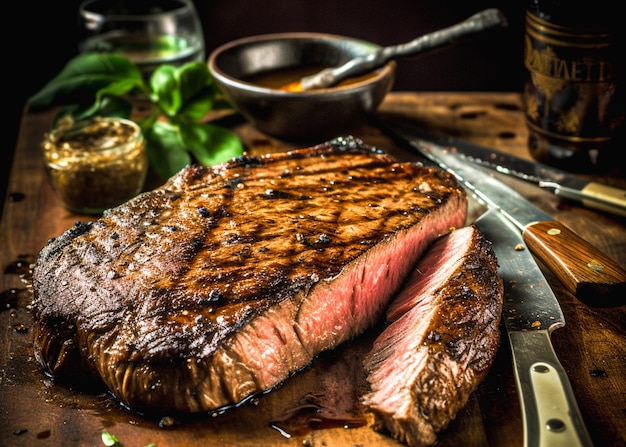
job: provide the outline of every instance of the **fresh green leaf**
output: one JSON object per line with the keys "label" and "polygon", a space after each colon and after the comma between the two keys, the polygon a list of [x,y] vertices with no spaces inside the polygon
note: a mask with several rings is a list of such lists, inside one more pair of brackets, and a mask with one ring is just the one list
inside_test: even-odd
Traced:
{"label": "fresh green leaf", "polygon": [[169,65],[161,65],[153,73],[150,79],[150,86],[152,90],[151,100],[158,105],[166,116],[174,116],[178,111],[182,105],[182,97],[176,73],[176,67]]}
{"label": "fresh green leaf", "polygon": [[164,114],[170,117],[175,117],[179,121],[197,121],[203,118],[212,107],[213,103],[213,97],[216,93],[216,88],[206,64],[198,62],[190,62],[180,67],[164,66],[157,68],[149,80],[152,91],[152,99],[161,109]]}
{"label": "fresh green leaf", "polygon": [[180,67],[177,71],[177,75],[179,80],[182,99],[185,102],[195,97],[200,92],[213,83],[206,63],[194,62],[190,62]]}
{"label": "fresh green leaf", "polygon": [[97,95],[97,100],[101,100],[108,96],[123,96],[134,91],[138,88],[143,88],[145,85],[142,79],[139,83],[137,79],[131,78],[133,79],[123,79],[114,82],[98,90]]}
{"label": "fresh green leaf", "polygon": [[103,443],[106,447],[123,447],[123,446],[116,437],[105,430],[103,430],[101,434],[101,438]]}
{"label": "fresh green leaf", "polygon": [[[101,438],[103,443],[106,447],[124,447],[124,446],[114,435],[110,434],[107,430],[103,430],[101,434]],[[151,443],[144,446],[147,447],[155,447],[155,443]]]}
{"label": "fresh green leaf", "polygon": [[184,125],[180,126],[182,136],[185,144],[200,164],[208,166],[225,162],[235,157],[240,156],[243,152],[243,147],[237,135],[225,128],[208,123],[204,124]]}
{"label": "fresh green leaf", "polygon": [[54,118],[52,127],[56,127],[60,119],[69,117],[76,122],[88,119],[95,116],[105,116],[112,117],[129,118],[132,112],[133,107],[131,103],[121,98],[113,97],[107,97],[99,104],[100,108],[95,109],[93,104],[91,107],[86,108],[76,104],[60,107]]}
{"label": "fresh green leaf", "polygon": [[213,99],[217,93],[217,87],[212,78],[206,63],[195,62],[191,62],[181,66],[177,74],[179,81],[183,105],[177,113],[189,120],[196,121],[202,119],[213,106],[214,102]]}
{"label": "fresh green leaf", "polygon": [[198,121],[205,117],[208,112],[214,108],[215,103],[213,99],[215,87],[211,86],[206,86],[203,90],[199,91],[195,96],[190,98],[184,102],[176,117],[180,121]]}
{"label": "fresh green leaf", "polygon": [[97,116],[104,116],[126,118],[130,118],[133,108],[132,103],[122,97],[107,96],[88,107],[78,107],[73,110],[72,115],[75,121],[83,120]]}
{"label": "fresh green leaf", "polygon": [[147,142],[148,156],[150,164],[156,173],[163,179],[167,179],[186,166],[192,163],[191,158],[184,144],[179,128],[169,123],[157,121],[152,127],[143,132]]}
{"label": "fresh green leaf", "polygon": [[130,82],[137,88],[147,90],[138,67],[125,58],[116,54],[93,53],[82,53],[71,60],[59,74],[28,100],[30,105],[46,107],[54,105],[91,102],[95,100],[96,92],[120,81]]}

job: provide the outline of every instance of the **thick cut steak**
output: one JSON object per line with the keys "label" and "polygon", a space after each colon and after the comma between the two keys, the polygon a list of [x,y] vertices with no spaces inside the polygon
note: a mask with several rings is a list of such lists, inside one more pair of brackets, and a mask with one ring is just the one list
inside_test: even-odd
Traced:
{"label": "thick cut steak", "polygon": [[470,395],[486,375],[492,364],[499,346],[501,310],[504,290],[502,280],[497,271],[497,260],[490,244],[474,226],[455,230],[437,240],[413,270],[401,292],[394,298],[387,311],[387,319],[390,323],[375,341],[372,350],[363,360],[371,390],[362,400],[375,419],[374,428],[382,432],[388,432],[395,438],[413,447],[433,445],[436,441],[436,434],[444,429],[466,403]]}
{"label": "thick cut steak", "polygon": [[201,412],[234,405],[259,392],[271,389],[311,362],[316,355],[358,335],[383,317],[384,310],[417,260],[437,237],[465,224],[468,197],[455,179],[444,171],[411,163],[401,163],[349,136],[310,148],[259,157],[242,157],[215,167],[189,166],[160,187],[107,212],[93,223],[79,223],[42,248],[33,270],[35,338],[36,357],[48,374],[61,379],[86,370],[103,381],[124,404],[139,411]]}

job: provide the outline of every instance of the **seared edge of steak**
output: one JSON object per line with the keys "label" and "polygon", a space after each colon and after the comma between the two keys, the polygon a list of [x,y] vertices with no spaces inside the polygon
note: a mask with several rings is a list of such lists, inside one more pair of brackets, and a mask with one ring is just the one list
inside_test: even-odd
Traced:
{"label": "seared edge of steak", "polygon": [[315,355],[360,333],[378,318],[416,260],[435,238],[464,223],[468,199],[457,181],[442,170],[394,161],[391,157],[350,138],[310,148],[262,157],[244,157],[210,169],[191,165],[160,187],[107,212],[93,224],[78,224],[42,249],[33,273],[36,357],[49,375],[58,377],[87,370],[100,379],[128,406],[138,410],[209,411],[238,403],[256,392],[266,391],[309,363]]}
{"label": "seared edge of steak", "polygon": [[503,294],[503,282],[497,271],[497,260],[490,244],[474,226],[458,229],[439,239],[419,262],[397,297],[392,302],[386,314],[390,323],[376,340],[364,363],[371,391],[361,400],[374,417],[373,429],[389,433],[396,439],[413,447],[433,445],[437,439],[437,433],[444,429],[466,403],[469,397],[486,375],[493,362],[500,340],[500,324]]}

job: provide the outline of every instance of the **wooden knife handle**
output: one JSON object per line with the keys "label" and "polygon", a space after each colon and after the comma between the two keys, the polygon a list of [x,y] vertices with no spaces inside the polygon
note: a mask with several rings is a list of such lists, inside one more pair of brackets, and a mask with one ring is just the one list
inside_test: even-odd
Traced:
{"label": "wooden knife handle", "polygon": [[533,254],[539,258],[579,300],[591,306],[604,307],[610,307],[626,304],[626,271],[612,259],[562,224],[555,221],[542,221],[527,226],[523,233],[524,240]]}

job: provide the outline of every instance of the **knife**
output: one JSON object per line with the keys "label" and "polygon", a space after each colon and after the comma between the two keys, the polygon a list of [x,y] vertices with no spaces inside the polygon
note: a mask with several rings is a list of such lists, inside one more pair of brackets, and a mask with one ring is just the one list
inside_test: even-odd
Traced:
{"label": "knife", "polygon": [[518,230],[502,214],[491,209],[476,220],[475,225],[491,243],[498,260],[498,269],[504,283],[503,319],[512,352],[516,383],[523,416],[524,436],[524,446],[554,447],[593,446],[587,431],[568,378],[552,346],[550,337],[552,330],[565,326],[565,320],[558,302],[541,271],[526,247]]}
{"label": "knife", "polygon": [[563,170],[550,166],[529,160],[453,137],[433,134],[420,131],[422,138],[446,147],[456,148],[456,153],[467,160],[495,171],[527,181],[552,192],[556,195],[579,203],[586,207],[620,216],[626,217],[626,190],[581,178]]}
{"label": "knife", "polygon": [[579,203],[586,207],[620,216],[626,217],[626,190],[581,178],[560,169],[528,160],[505,153],[469,143],[457,146],[460,156],[465,157],[470,161],[481,164],[495,171],[510,175],[535,184],[540,187],[551,191],[556,195]]}
{"label": "knife", "polygon": [[451,149],[423,139],[409,126],[394,122],[378,120],[379,127],[397,140],[454,175],[478,201],[501,212],[517,227],[529,248],[559,279],[567,289],[581,301],[589,305],[610,307],[626,304],[626,270],[605,254],[564,225],[532,204],[511,188],[493,177],[490,172],[478,166],[465,162],[454,154]]}

